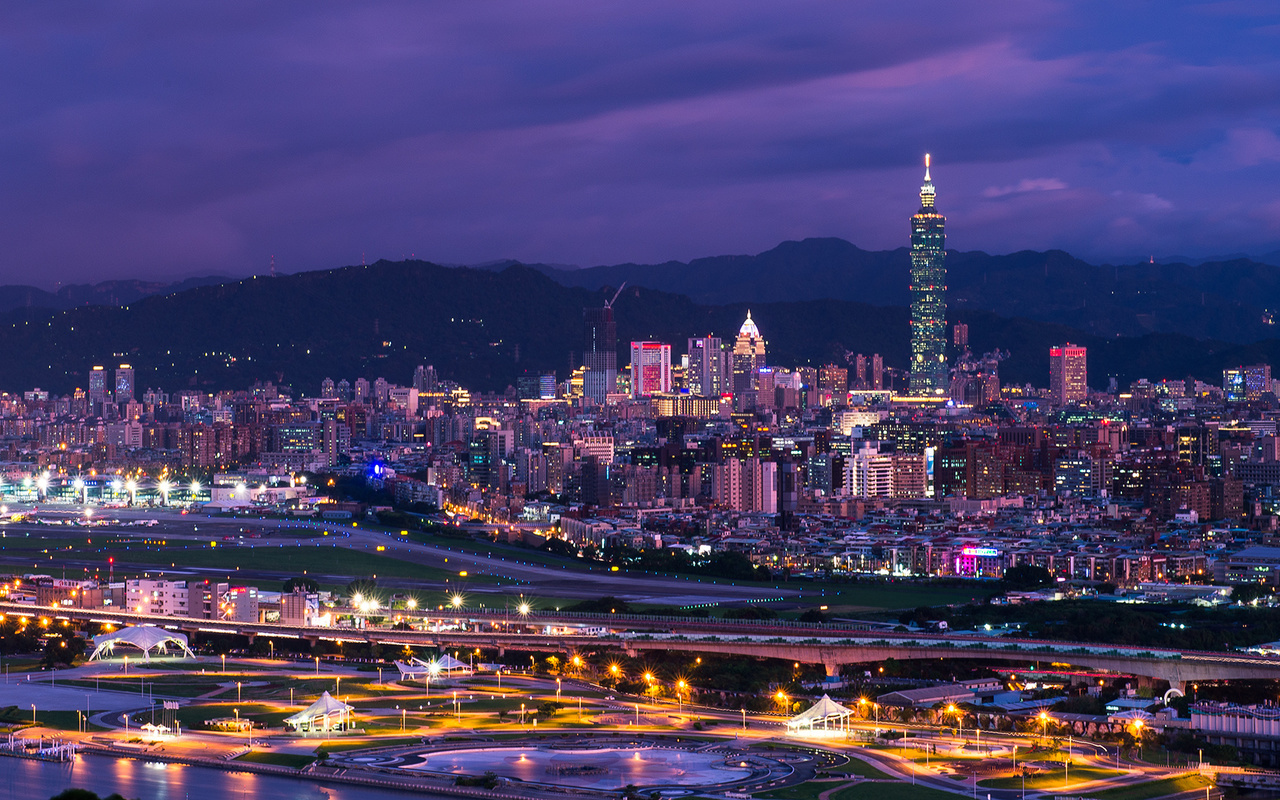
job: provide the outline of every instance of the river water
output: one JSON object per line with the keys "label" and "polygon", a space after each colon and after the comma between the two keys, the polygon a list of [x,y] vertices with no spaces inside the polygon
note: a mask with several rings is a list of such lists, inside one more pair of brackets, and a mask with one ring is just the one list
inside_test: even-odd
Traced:
{"label": "river water", "polygon": [[295,800],[405,800],[414,795],[408,792],[367,787],[322,784],[305,780],[215,769],[82,754],[70,763],[50,763],[11,757],[0,757],[0,800],[46,800],[70,787],[85,788],[104,796],[117,792],[130,800]]}

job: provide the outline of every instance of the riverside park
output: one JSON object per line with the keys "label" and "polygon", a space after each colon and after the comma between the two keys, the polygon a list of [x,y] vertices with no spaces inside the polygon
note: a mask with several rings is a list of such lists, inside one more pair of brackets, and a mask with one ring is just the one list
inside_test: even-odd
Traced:
{"label": "riverside park", "polygon": [[[119,790],[121,764],[143,765],[152,783],[180,779],[188,797],[236,796],[224,786],[230,775],[244,796],[366,798],[417,795],[480,798],[758,797],[767,800],[943,800],[950,795],[1005,800],[1073,797],[1118,800],[1182,797],[1216,799],[1238,791],[1229,770],[1156,748],[1139,721],[1110,742],[1073,736],[1069,723],[1044,713],[1027,718],[1020,730],[996,730],[980,715],[953,704],[913,715],[908,723],[870,699],[796,701],[780,689],[765,697],[741,698],[741,708],[703,705],[687,678],[631,661],[586,655],[531,657],[527,668],[486,663],[483,653],[448,652],[410,658],[401,668],[359,659],[165,655],[151,657],[119,648],[99,659],[52,673],[14,659],[0,686],[0,722],[6,726],[3,754],[47,769],[76,771],[78,764],[112,764],[111,790]],[[102,767],[65,774],[64,785],[92,787]],[[327,791],[329,795],[271,794],[266,788],[291,785]]]}

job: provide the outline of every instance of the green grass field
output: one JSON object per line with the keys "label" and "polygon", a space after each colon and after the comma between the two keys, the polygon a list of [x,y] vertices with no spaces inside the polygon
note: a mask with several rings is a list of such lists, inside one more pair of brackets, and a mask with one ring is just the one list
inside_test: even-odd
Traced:
{"label": "green grass field", "polygon": [[809,781],[800,784],[778,788],[765,792],[756,794],[755,797],[771,800],[816,800],[822,792],[841,786],[841,781],[824,780],[826,781]]}
{"label": "green grass field", "polygon": [[957,795],[947,792],[903,782],[875,782],[873,783],[861,783],[839,790],[832,795],[830,800],[956,800]]}
{"label": "green grass field", "polygon": [[315,758],[309,755],[258,751],[252,751],[235,759],[237,761],[274,765],[300,769],[313,762]]}
{"label": "green grass field", "polygon": [[[69,731],[79,730],[80,718],[76,711],[63,710],[49,711],[41,711],[37,708],[35,714],[36,724],[48,728]],[[0,710],[0,725],[13,726],[17,727],[31,725],[33,717],[30,706],[24,708],[17,706],[10,706]],[[99,726],[90,724],[89,731],[108,730]],[[90,715],[98,713],[100,711],[90,711]]]}
{"label": "green grass field", "polygon": [[827,772],[855,775],[866,778],[877,779],[891,779],[890,775],[881,771],[867,762],[850,755],[848,764],[826,769]]}
{"label": "green grass field", "polygon": [[1211,781],[1198,775],[1193,774],[1178,777],[1146,782],[1090,793],[1097,800],[1144,800],[1204,788],[1212,785]]}
{"label": "green grass field", "polygon": [[368,749],[397,747],[422,743],[421,737],[380,738],[376,740],[356,741],[326,741],[316,747],[316,754],[347,752]]}
{"label": "green grass field", "polygon": [[[1064,779],[1069,778],[1071,789],[1088,782],[1123,776],[1126,772],[1088,767],[1073,767],[1069,770],[1069,776],[1064,776],[1064,770],[1060,768],[1046,771],[1027,776],[1025,785],[1027,789],[1069,791],[1064,784]],[[979,787],[998,789],[1020,789],[1023,784],[1020,775],[979,781]]]}

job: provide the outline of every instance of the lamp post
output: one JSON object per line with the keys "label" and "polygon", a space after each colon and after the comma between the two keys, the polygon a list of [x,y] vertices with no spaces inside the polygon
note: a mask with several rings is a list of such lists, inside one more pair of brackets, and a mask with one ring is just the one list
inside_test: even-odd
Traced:
{"label": "lamp post", "polygon": [[1047,723],[1049,718],[1046,712],[1042,711],[1038,716],[1038,717],[1042,724],[1042,744],[1047,738]]}
{"label": "lamp post", "polygon": [[953,704],[949,704],[945,712],[953,716],[957,725],[957,738],[962,739],[962,711]]}
{"label": "lamp post", "polygon": [[687,683],[682,679],[679,679],[676,684],[678,704],[678,714],[682,712],[683,693],[687,687]]}
{"label": "lamp post", "polygon": [[1068,736],[1068,745],[1064,762],[1064,792],[1069,785],[1069,767],[1071,760],[1072,745],[1071,736]]}

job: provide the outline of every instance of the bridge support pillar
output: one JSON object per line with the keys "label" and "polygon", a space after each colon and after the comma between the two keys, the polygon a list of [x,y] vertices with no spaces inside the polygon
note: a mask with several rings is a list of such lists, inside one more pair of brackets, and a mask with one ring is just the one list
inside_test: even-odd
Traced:
{"label": "bridge support pillar", "polygon": [[318,645],[319,639],[318,635],[308,635],[303,637],[310,647],[314,648]]}
{"label": "bridge support pillar", "polygon": [[252,645],[256,639],[257,633],[255,632],[248,632],[244,634],[247,639],[249,644]]}
{"label": "bridge support pillar", "polygon": [[828,662],[823,664],[827,677],[838,677],[840,673],[841,664]]}

